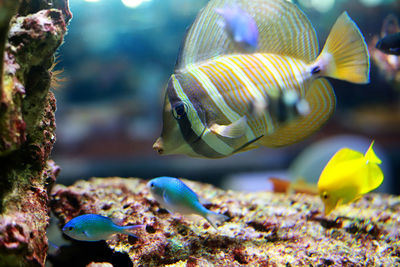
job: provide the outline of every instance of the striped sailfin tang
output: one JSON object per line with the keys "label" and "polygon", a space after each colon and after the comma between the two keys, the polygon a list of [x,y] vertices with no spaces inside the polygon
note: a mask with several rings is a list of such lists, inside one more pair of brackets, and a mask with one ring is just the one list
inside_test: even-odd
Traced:
{"label": "striped sailfin tang", "polygon": [[310,107],[310,113],[307,115],[285,125],[284,125],[271,135],[261,138],[259,143],[265,146],[272,147],[279,147],[295,143],[307,137],[319,129],[327,120],[332,114],[335,108],[335,96],[332,88],[329,82],[324,78],[319,78],[321,79],[314,80],[309,89],[306,95],[306,100]]}
{"label": "striped sailfin tang", "polygon": [[318,53],[318,44],[315,32],[310,22],[301,10],[294,4],[284,0],[239,0],[235,1],[227,0],[211,0],[203,10],[199,14],[188,31],[182,44],[175,68],[176,72],[184,72],[187,66],[215,58],[218,56],[242,53],[229,37],[224,28],[220,26],[221,17],[215,11],[216,8],[223,8],[235,4],[252,16],[256,22],[259,33],[259,43],[256,53],[271,53],[288,56],[302,60],[308,63],[314,61]]}

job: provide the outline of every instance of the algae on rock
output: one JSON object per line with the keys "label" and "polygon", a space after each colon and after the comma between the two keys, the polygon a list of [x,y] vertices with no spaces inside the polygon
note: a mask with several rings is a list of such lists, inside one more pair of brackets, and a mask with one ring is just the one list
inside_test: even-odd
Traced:
{"label": "algae on rock", "polygon": [[134,232],[140,238],[136,239],[123,235],[117,235],[117,240],[108,240],[107,245],[115,252],[128,253],[133,266],[274,266],[331,266],[393,266],[400,263],[400,197],[377,194],[368,194],[356,202],[339,208],[326,218],[323,214],[323,205],[318,197],[304,194],[288,195],[268,192],[246,193],[220,190],[210,185],[183,180],[198,194],[212,203],[206,205],[210,210],[227,215],[230,219],[215,230],[202,217],[194,221],[183,217],[178,214],[170,214],[159,206],[151,196],[146,186],[147,181],[141,179],[97,178],[88,181],[79,181],[69,187],[57,185],[53,188],[51,205],[53,211],[60,220],[61,225],[78,215],[89,213],[94,213],[115,218],[123,224],[145,224],[145,229]]}
{"label": "algae on rock", "polygon": [[54,96],[50,89],[51,74],[49,70],[53,63],[56,50],[62,44],[68,22],[71,18],[67,0],[6,0],[0,2],[0,54],[3,62],[1,70],[0,89],[0,266],[44,266],[47,247],[46,228],[49,220],[48,193],[59,171],[59,167],[49,158],[55,139],[55,116],[56,105]]}

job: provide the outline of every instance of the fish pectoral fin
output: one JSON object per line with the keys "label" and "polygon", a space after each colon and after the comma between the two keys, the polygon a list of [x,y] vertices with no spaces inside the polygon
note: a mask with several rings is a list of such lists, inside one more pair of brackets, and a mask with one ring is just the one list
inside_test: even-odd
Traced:
{"label": "fish pectoral fin", "polygon": [[170,213],[172,214],[174,213],[174,209],[173,208],[174,204],[172,200],[168,197],[168,195],[165,190],[163,194],[163,199],[165,204],[164,208]]}
{"label": "fish pectoral fin", "polygon": [[236,121],[228,125],[213,124],[210,128],[211,132],[220,135],[224,137],[233,138],[237,138],[241,137],[245,134],[247,125],[247,120],[245,116],[242,117]]}
{"label": "fish pectoral fin", "polygon": [[164,191],[163,194],[163,198],[165,203],[169,205],[170,203],[168,196],[166,193],[166,191]]}
{"label": "fish pectoral fin", "polygon": [[90,237],[90,236],[87,231],[83,231],[83,233],[86,237]]}

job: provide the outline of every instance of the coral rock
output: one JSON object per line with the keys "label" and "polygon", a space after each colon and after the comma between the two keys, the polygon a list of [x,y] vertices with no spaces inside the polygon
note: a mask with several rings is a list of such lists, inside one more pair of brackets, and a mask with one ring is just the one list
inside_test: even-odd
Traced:
{"label": "coral rock", "polygon": [[69,187],[57,185],[52,190],[52,209],[61,222],[61,226],[74,217],[86,213],[95,213],[117,219],[124,225],[133,224],[145,224],[144,229],[136,231],[137,239],[118,234],[115,239],[107,241],[108,247],[114,251],[128,254],[134,266],[246,266],[309,266],[327,265],[342,266],[376,265],[392,266],[400,263],[400,235],[398,231],[400,224],[400,197],[375,194],[367,195],[356,202],[339,208],[326,218],[322,213],[323,205],[318,197],[304,194],[289,195],[266,192],[254,193],[244,193],[220,190],[210,185],[184,180],[195,192],[212,203],[206,205],[210,210],[227,215],[231,218],[215,230],[203,218],[189,219],[176,214],[170,214],[160,206],[151,196],[146,186],[147,181],[140,179],[130,179],[112,178],[102,179],[96,178],[89,181],[80,181]]}
{"label": "coral rock", "polygon": [[67,0],[5,0],[0,2],[1,15],[0,22],[0,59],[5,64],[0,64],[0,123],[0,266],[44,266],[46,257],[47,245],[46,229],[49,221],[48,194],[60,169],[49,157],[55,141],[55,113],[56,107],[54,95],[50,90],[51,74],[49,70],[54,60],[54,55],[58,47],[62,44],[64,35],[66,31],[66,24],[71,17]]}

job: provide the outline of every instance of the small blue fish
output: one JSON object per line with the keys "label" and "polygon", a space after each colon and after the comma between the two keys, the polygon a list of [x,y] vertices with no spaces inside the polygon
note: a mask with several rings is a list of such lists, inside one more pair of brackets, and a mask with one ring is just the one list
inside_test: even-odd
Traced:
{"label": "small blue fish", "polygon": [[199,215],[203,217],[216,229],[216,222],[222,222],[228,219],[228,217],[224,215],[213,212],[207,209],[201,204],[198,196],[186,185],[180,180],[176,178],[168,177],[161,177],[150,180],[147,185],[154,198],[165,208],[172,213],[172,212],[176,212],[180,213],[184,215],[195,214]]}
{"label": "small blue fish", "polygon": [[224,20],[219,22],[222,27],[226,30],[231,39],[242,48],[250,52],[256,50],[258,45],[258,40],[259,34],[256,22],[252,16],[237,5],[227,6],[223,8],[214,8],[215,12],[222,16]]}
{"label": "small blue fish", "polygon": [[87,214],[76,217],[72,219],[64,226],[62,230],[65,234],[74,239],[84,241],[94,241],[105,240],[109,239],[111,235],[119,233],[122,234],[126,234],[138,238],[128,231],[144,226],[143,225],[121,226],[114,223],[110,218],[103,216],[95,214]]}

